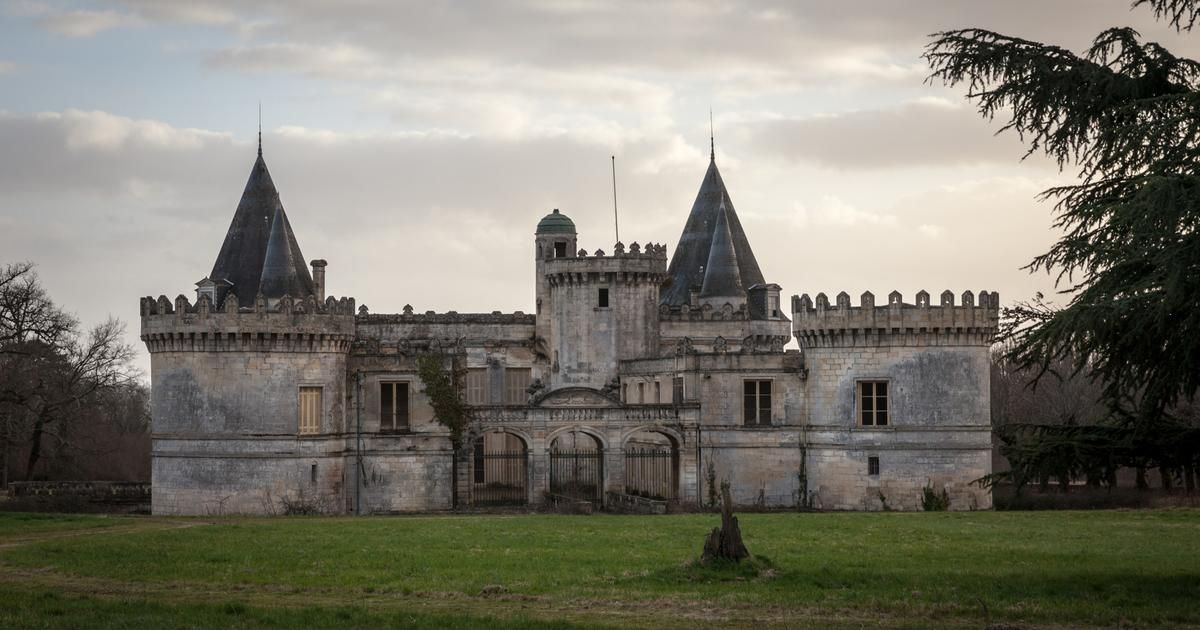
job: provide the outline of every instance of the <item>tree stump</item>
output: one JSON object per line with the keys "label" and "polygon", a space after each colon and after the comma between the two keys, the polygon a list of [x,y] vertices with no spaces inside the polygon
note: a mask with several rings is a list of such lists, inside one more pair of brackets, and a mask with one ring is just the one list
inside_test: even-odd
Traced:
{"label": "tree stump", "polygon": [[707,563],[716,560],[724,560],[739,562],[750,555],[743,542],[737,518],[733,516],[731,499],[728,485],[723,485],[722,490],[721,516],[722,522],[721,526],[713,529],[709,534],[704,545],[701,561]]}

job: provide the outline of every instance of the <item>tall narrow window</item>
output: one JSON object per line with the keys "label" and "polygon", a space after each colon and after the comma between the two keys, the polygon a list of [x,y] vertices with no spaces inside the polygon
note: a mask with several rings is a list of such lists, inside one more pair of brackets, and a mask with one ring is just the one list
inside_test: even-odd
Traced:
{"label": "tall narrow window", "polygon": [[889,419],[888,381],[860,381],[858,385],[859,411],[860,425],[865,426],[888,426]]}
{"label": "tall narrow window", "polygon": [[609,288],[598,288],[598,307],[603,308],[609,308]]}
{"label": "tall narrow window", "polygon": [[564,241],[558,241],[554,243],[554,257],[558,258],[567,257],[567,243]]}
{"label": "tall narrow window", "polygon": [[380,407],[380,431],[391,431],[406,430],[409,426],[409,391],[407,382],[381,382]]}
{"label": "tall narrow window", "polygon": [[528,400],[528,391],[531,381],[531,368],[507,368],[505,371],[505,403],[510,405],[517,404],[525,404]]}
{"label": "tall narrow window", "polygon": [[745,426],[766,426],[771,424],[771,410],[772,380],[745,380],[744,385],[744,396],[743,417]]}
{"label": "tall narrow window", "polygon": [[661,404],[661,382],[657,380],[654,383],[654,389],[655,393],[654,402],[657,404]]}
{"label": "tall narrow window", "polygon": [[645,404],[645,382],[638,382],[638,404]]}
{"label": "tall narrow window", "polygon": [[681,376],[676,376],[672,378],[672,398],[673,404],[682,404],[684,400],[684,396],[685,392],[684,387],[684,378]]}
{"label": "tall narrow window", "polygon": [[299,387],[299,433],[303,435],[317,434],[320,430],[320,419],[322,415],[322,387]]}
{"label": "tall narrow window", "polygon": [[879,457],[875,456],[868,457],[868,476],[879,476],[880,472],[880,462]]}
{"label": "tall narrow window", "polygon": [[487,368],[472,368],[467,370],[466,379],[466,400],[468,404],[479,405],[488,403],[487,390]]}

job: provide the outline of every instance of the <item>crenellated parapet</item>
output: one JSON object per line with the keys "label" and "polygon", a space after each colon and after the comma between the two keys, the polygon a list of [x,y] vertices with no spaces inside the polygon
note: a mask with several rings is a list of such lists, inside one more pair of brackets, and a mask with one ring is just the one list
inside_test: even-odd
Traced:
{"label": "crenellated parapet", "polygon": [[898,291],[891,292],[883,304],[877,304],[874,294],[867,292],[861,294],[858,306],[852,306],[850,296],[844,292],[839,293],[832,304],[824,293],[819,293],[814,300],[806,294],[792,297],[793,333],[802,347],[821,347],[885,345],[989,345],[998,330],[1000,309],[998,293],[984,290],[977,296],[971,291],[963,291],[959,304],[950,290],[941,293],[937,304],[931,303],[930,294],[925,291],[917,292],[915,303],[906,303]]}
{"label": "crenellated parapet", "polygon": [[141,298],[141,337],[150,352],[216,352],[220,351],[291,352],[348,352],[355,333],[355,302],[353,298],[329,298],[320,302],[313,296],[298,300],[285,296],[269,304],[265,298],[260,297],[252,304],[241,307],[235,294],[229,293],[219,308],[215,307],[207,295],[202,295],[194,304],[181,294],[172,301],[165,296]]}
{"label": "crenellated parapet", "polygon": [[577,256],[553,258],[544,261],[544,274],[551,286],[609,282],[635,284],[647,283],[660,284],[666,276],[666,246],[651,243],[643,247],[634,242],[627,250],[623,244],[618,242],[610,255],[600,249],[589,255],[586,250],[580,250]]}
{"label": "crenellated parapet", "polygon": [[666,276],[667,266],[666,246],[650,244],[643,248],[635,244],[630,246],[628,251],[618,242],[611,255],[599,250],[589,256],[586,250],[581,250],[576,257],[553,258],[546,260],[544,270],[548,284],[552,287],[569,286],[573,284],[586,284],[598,282],[607,282],[629,284],[660,284]]}

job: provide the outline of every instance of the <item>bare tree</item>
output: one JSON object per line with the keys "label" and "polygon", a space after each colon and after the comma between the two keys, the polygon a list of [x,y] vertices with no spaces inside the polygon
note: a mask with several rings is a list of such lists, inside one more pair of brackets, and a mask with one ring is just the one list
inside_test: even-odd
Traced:
{"label": "bare tree", "polygon": [[30,478],[42,456],[45,442],[50,439],[60,448],[68,444],[72,419],[87,417],[91,409],[105,402],[105,395],[135,385],[138,374],[132,365],[133,348],[124,341],[125,325],[112,317],[82,335],[77,320],[54,304],[42,286],[31,263],[18,263],[0,267],[0,461],[4,484],[8,482],[9,458],[14,446],[22,445],[25,455],[24,478]]}

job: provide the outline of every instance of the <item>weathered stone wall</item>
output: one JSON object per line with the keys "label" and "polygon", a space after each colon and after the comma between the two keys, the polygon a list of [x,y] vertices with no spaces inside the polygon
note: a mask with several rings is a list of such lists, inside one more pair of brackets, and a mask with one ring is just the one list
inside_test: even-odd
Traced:
{"label": "weathered stone wall", "polygon": [[[989,347],[998,323],[998,298],[984,291],[977,307],[970,292],[964,294],[964,306],[955,306],[953,294],[944,293],[941,307],[930,305],[927,293],[920,293],[916,305],[905,304],[897,292],[889,296],[888,305],[875,307],[873,295],[865,294],[859,307],[851,307],[847,295],[839,294],[837,306],[830,306],[823,293],[814,304],[807,296],[793,299],[794,330],[807,359],[809,420],[803,438],[807,451],[808,490],[814,507],[829,509],[921,509],[922,490],[927,486],[948,492],[952,509],[983,509],[991,507],[990,493],[970,483],[991,471],[990,388]],[[857,392],[862,380],[888,382],[888,422],[886,426],[862,426]],[[871,457],[879,458],[879,475],[869,475],[868,463]]]}
{"label": "weathered stone wall", "polygon": [[[622,359],[656,355],[657,351],[657,328],[658,290],[666,270],[665,246],[648,246],[644,251],[635,245],[627,252],[620,246],[610,256],[599,250],[594,256],[579,256],[546,260],[540,264],[548,288],[546,302],[540,306],[539,316],[549,319],[547,350],[550,354],[550,389],[568,386],[602,387],[617,375],[617,362]],[[607,291],[608,306],[600,306],[600,290]]]}
{"label": "weathered stone wall", "polygon": [[[283,510],[285,501],[307,504],[324,511],[342,511],[344,503],[344,465],[347,355],[354,334],[353,301],[330,299],[326,302],[281,300],[270,308],[263,302],[239,310],[235,298],[227,299],[224,310],[214,310],[205,296],[193,307],[182,295],[172,304],[164,298],[142,300],[142,337],[151,353],[152,393],[152,511],[156,514],[206,514],[271,513]],[[299,435],[299,387],[319,387],[322,391],[317,433]]]}

